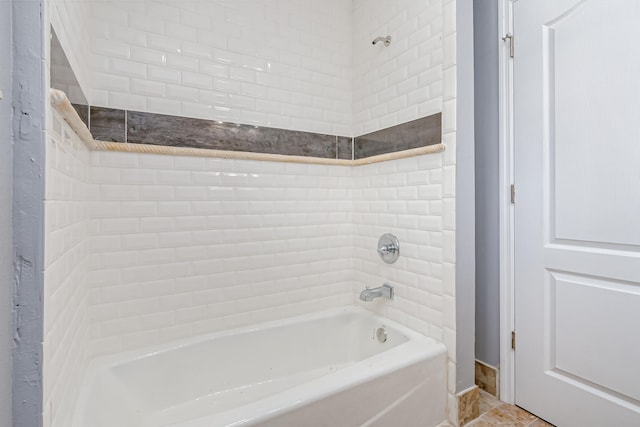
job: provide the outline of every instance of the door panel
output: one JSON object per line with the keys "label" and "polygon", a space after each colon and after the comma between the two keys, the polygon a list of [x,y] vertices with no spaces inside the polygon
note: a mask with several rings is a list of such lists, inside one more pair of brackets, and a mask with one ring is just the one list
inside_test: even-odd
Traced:
{"label": "door panel", "polygon": [[516,403],[559,426],[640,426],[640,303],[640,2],[636,0],[519,0],[514,3],[515,31],[514,86],[515,183],[517,190],[515,213],[515,320],[517,336],[516,365]]}
{"label": "door panel", "polygon": [[615,368],[605,361],[612,360],[623,366],[634,367],[640,359],[640,348],[627,345],[628,340],[636,337],[626,336],[627,329],[621,327],[628,319],[632,319],[640,306],[640,288],[634,285],[603,278],[597,278],[565,272],[550,272],[550,303],[553,307],[551,329],[556,338],[550,342],[556,345],[551,357],[556,359],[548,364],[558,371],[566,373],[593,385],[598,385],[620,395],[640,400],[640,382],[626,371]]}
{"label": "door panel", "polygon": [[640,1],[585,1],[543,27],[546,42],[543,48],[544,61],[547,65],[545,88],[548,104],[543,107],[549,114],[544,131],[548,134],[551,174],[549,183],[553,193],[552,220],[555,226],[551,238],[604,243],[640,245],[640,221],[635,220],[640,212],[640,199],[638,191],[640,171],[640,61],[626,60],[638,46],[630,46],[640,41],[640,22],[634,21]]}

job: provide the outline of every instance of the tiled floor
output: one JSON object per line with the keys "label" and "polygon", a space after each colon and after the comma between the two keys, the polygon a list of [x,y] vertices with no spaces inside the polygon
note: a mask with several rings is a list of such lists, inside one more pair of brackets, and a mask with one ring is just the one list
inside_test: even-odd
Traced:
{"label": "tiled floor", "polygon": [[480,393],[480,417],[465,426],[466,427],[488,427],[492,426],[511,427],[553,427],[552,425],[521,409],[513,405],[502,402],[491,395],[481,390]]}

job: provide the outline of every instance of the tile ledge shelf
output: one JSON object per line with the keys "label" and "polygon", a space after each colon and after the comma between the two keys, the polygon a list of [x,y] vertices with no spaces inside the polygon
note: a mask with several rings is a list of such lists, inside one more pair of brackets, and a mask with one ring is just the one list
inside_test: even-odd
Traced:
{"label": "tile ledge shelf", "polygon": [[355,160],[337,159],[315,157],[235,151],[182,147],[165,146],[157,145],[99,141],[94,139],[87,127],[71,104],[64,92],[56,89],[51,89],[51,104],[90,150],[154,154],[180,156],[203,157],[229,159],[314,164],[348,166],[358,166],[428,154],[439,153],[445,151],[445,145],[441,143],[437,144],[367,157]]}

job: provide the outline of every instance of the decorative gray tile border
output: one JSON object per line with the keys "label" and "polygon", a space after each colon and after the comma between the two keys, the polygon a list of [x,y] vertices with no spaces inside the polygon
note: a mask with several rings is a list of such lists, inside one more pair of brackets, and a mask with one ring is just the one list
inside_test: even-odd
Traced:
{"label": "decorative gray tile border", "polygon": [[249,125],[139,112],[127,111],[127,143],[164,145],[165,146],[199,148],[234,151],[242,151],[260,153],[292,155],[337,159],[337,136]]}
{"label": "decorative gray tile border", "polygon": [[300,156],[334,159],[352,160],[432,145],[441,143],[441,117],[440,113],[355,138],[216,121],[151,113],[112,109],[92,106],[90,110],[90,130],[96,140],[114,142],[233,151]]}
{"label": "decorative gray tile border", "polygon": [[388,153],[437,144],[441,143],[441,112],[433,115],[388,128],[364,135],[356,137],[354,145],[354,160]]}
{"label": "decorative gray tile border", "polygon": [[[89,130],[63,92],[52,88],[50,92],[50,101],[53,108],[68,124],[90,150],[95,151],[103,151],[183,156],[243,160],[314,164],[349,166],[359,166],[423,155],[441,153],[447,148],[442,143],[362,158],[357,160],[276,154],[241,151],[219,150],[207,148],[176,147],[172,146],[151,144],[141,144],[121,142],[110,142],[95,140]],[[340,144],[336,136],[336,147]]]}

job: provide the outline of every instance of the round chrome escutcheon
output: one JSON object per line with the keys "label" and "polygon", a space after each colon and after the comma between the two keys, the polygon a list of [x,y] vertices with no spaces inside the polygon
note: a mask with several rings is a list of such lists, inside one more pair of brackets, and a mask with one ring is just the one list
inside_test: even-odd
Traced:
{"label": "round chrome escutcheon", "polygon": [[381,327],[376,330],[376,338],[377,338],[379,342],[383,343],[387,341],[388,337],[387,338],[387,333],[384,327]]}
{"label": "round chrome escutcheon", "polygon": [[385,263],[390,264],[396,262],[400,254],[399,241],[393,234],[388,233],[383,235],[379,238],[377,251],[380,257]]}

